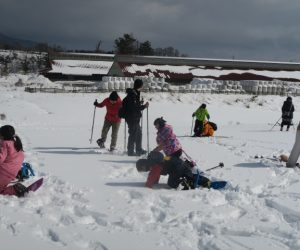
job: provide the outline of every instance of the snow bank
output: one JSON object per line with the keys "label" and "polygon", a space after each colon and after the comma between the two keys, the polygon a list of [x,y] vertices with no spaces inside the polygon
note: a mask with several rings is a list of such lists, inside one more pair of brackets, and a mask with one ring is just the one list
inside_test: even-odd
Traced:
{"label": "snow bank", "polygon": [[[280,116],[280,108],[285,98],[277,96],[219,95],[194,94],[142,93],[145,100],[150,102],[149,113],[149,137],[150,148],[154,148],[156,131],[152,124],[155,118],[162,116],[172,125],[185,150],[197,163],[201,170],[209,169],[222,161],[226,166],[207,173],[209,177],[229,181],[228,189],[221,191],[204,189],[188,191],[169,190],[166,185],[166,177],[161,177],[160,184],[149,190],[143,186],[147,175],[136,172],[135,166],[136,157],[129,157],[123,154],[124,127],[122,123],[119,133],[117,152],[111,154],[96,147],[95,140],[99,138],[105,113],[105,109],[96,109],[93,143],[89,143],[95,99],[102,100],[108,94],[53,94],[39,93],[31,94],[20,91],[0,91],[0,113],[6,113],[6,120],[1,120],[0,125],[12,124],[23,141],[27,161],[33,165],[39,177],[45,177],[45,184],[36,192],[25,198],[8,197],[0,196],[0,241],[6,249],[87,249],[91,250],[100,249],[158,249],[165,250],[186,249],[300,249],[300,215],[299,211],[300,197],[300,169],[287,169],[281,164],[265,158],[283,153],[289,153],[294,141],[295,131],[280,132],[278,128],[270,129]],[[201,138],[186,137],[190,132],[193,112],[202,102],[206,103],[212,120],[218,124],[216,135],[227,137]],[[295,108],[294,123],[298,122],[300,118],[299,108],[300,101],[294,97]],[[146,145],[146,117],[144,114],[144,127],[143,144]],[[253,158],[257,154],[266,156],[260,159]],[[107,148],[111,141],[108,135]]]}

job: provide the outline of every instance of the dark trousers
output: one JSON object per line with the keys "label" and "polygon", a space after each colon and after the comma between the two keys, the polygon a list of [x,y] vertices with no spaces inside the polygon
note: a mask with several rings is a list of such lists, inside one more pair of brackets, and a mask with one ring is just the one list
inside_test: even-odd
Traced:
{"label": "dark trousers", "polygon": [[134,121],[129,120],[131,121],[126,121],[128,126],[128,135],[129,133],[127,149],[129,154],[133,153],[135,147],[136,152],[140,152],[142,149],[142,144],[141,146],[142,138],[142,133],[140,124],[139,120],[132,120]]}
{"label": "dark trousers", "polygon": [[285,118],[282,118],[281,126],[281,130],[282,130],[284,125],[287,125],[287,129],[288,131],[291,124],[292,126],[292,120],[293,119],[289,118],[283,117]]}
{"label": "dark trousers", "polygon": [[201,135],[203,131],[203,121],[199,121],[197,118],[195,121],[194,132],[195,136],[201,136]]}

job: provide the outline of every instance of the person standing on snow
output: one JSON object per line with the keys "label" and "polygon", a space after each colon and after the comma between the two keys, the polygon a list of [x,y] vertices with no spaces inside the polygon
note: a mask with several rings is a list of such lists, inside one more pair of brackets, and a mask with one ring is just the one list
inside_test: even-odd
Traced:
{"label": "person standing on snow", "polygon": [[293,114],[294,110],[295,112],[294,106],[292,102],[292,98],[291,97],[287,97],[286,101],[284,101],[282,108],[282,119],[280,132],[281,130],[282,132],[284,124],[285,125],[287,125],[287,127],[286,131],[288,131],[290,126],[292,124]]}
{"label": "person standing on snow", "polygon": [[[128,156],[139,156],[148,152],[142,148],[142,132],[140,124],[140,120],[142,116],[142,111],[150,105],[147,101],[144,105],[140,99],[140,91],[143,86],[143,81],[140,79],[136,79],[134,83],[134,88],[129,88],[126,90],[127,96],[123,99],[122,106],[122,116],[125,120],[128,126],[128,131],[129,135],[128,139],[127,152]],[[135,148],[135,153],[134,151]]]}
{"label": "person standing on snow", "polygon": [[108,132],[112,126],[112,129],[110,151],[111,151],[115,150],[117,141],[118,133],[121,121],[121,120],[118,115],[118,112],[122,104],[122,102],[116,91],[113,91],[108,98],[104,99],[101,103],[98,103],[97,100],[94,102],[95,107],[102,108],[102,107],[106,107],[107,111],[104,122],[102,130],[101,136],[102,137],[97,140],[97,144],[98,144],[100,148],[105,148],[105,143],[107,136]]}
{"label": "person standing on snow", "polygon": [[0,128],[0,194],[5,195],[13,195],[22,196],[27,188],[20,183],[18,183],[13,186],[7,186],[11,181],[15,179],[22,165],[24,159],[24,155],[22,143],[19,137],[15,133],[15,129],[9,125],[5,125]]}
{"label": "person standing on snow", "polygon": [[210,117],[210,116],[206,108],[206,104],[203,103],[192,115],[192,117],[196,116],[196,119],[194,129],[194,135],[192,136],[196,137],[201,136],[203,132],[204,124],[205,119],[206,121],[206,117],[209,121]]}
{"label": "person standing on snow", "polygon": [[156,141],[158,145],[153,151],[159,151],[163,150],[166,156],[171,156],[179,158],[182,154],[182,147],[179,141],[176,136],[173,132],[173,129],[171,125],[166,124],[166,121],[161,117],[162,118],[158,118],[154,121],[154,125],[157,130],[157,134]]}

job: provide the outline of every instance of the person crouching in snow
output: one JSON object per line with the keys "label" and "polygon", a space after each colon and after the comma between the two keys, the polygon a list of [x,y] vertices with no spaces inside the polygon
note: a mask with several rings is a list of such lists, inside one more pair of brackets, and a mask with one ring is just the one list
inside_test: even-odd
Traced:
{"label": "person crouching in snow", "polygon": [[193,174],[192,169],[193,165],[191,162],[185,161],[177,157],[172,157],[168,156],[164,157],[162,153],[155,151],[151,151],[146,159],[139,159],[136,163],[136,167],[139,172],[149,172],[147,180],[145,186],[152,189],[154,185],[158,183],[161,175],[169,175],[167,183],[169,187],[174,188],[179,188],[183,190],[193,189],[199,186],[209,188],[211,183],[209,179],[201,175]]}
{"label": "person crouching in snow", "polygon": [[161,117],[162,118],[158,118],[154,121],[154,125],[157,130],[157,134],[156,141],[158,145],[153,151],[159,151],[163,150],[163,151],[167,156],[171,156],[180,157],[182,154],[182,147],[179,141],[176,136],[173,132],[173,129],[171,125],[166,124],[166,121]]}
{"label": "person crouching in snow", "polygon": [[115,150],[117,141],[118,133],[121,121],[121,118],[119,118],[118,112],[122,104],[122,102],[116,91],[112,91],[109,97],[105,99],[100,103],[97,102],[97,99],[94,103],[95,106],[99,108],[106,107],[107,111],[104,122],[101,135],[101,138],[97,140],[97,144],[98,144],[100,148],[105,148],[105,143],[109,129],[112,127],[110,150],[111,151]]}
{"label": "person crouching in snow", "polygon": [[213,136],[215,131],[213,127],[210,123],[209,121],[205,120],[204,122],[203,131],[201,135],[202,137],[206,137]]}
{"label": "person crouching in snow", "polygon": [[207,110],[206,106],[207,105],[203,103],[192,115],[192,117],[196,116],[196,119],[194,127],[194,137],[201,136],[203,132],[204,124],[205,119],[206,121],[206,117],[209,121],[210,117],[210,116]]}
{"label": "person crouching in snow", "polygon": [[[15,179],[22,165],[24,159],[24,155],[22,143],[19,137],[15,133],[15,129],[9,125],[4,126],[0,127],[0,194],[5,195],[13,195],[22,196],[26,189],[21,183],[16,184],[13,186],[7,186],[11,181]],[[20,188],[23,190],[19,190],[18,187]]]}

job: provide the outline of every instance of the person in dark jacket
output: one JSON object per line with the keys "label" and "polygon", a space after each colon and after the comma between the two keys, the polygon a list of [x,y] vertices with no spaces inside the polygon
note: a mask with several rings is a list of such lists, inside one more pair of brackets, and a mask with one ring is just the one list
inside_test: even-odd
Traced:
{"label": "person in dark jacket", "polygon": [[124,117],[126,122],[128,126],[128,133],[129,133],[127,149],[128,151],[128,156],[139,156],[146,153],[147,151],[143,149],[141,144],[142,142],[142,132],[140,124],[140,120],[142,116],[142,111],[150,105],[147,101],[144,105],[140,99],[140,91],[143,86],[143,81],[140,79],[136,79],[134,83],[134,89],[129,88],[126,90],[127,96],[123,100],[122,104],[122,108],[124,111]]}
{"label": "person in dark jacket", "polygon": [[290,125],[292,124],[293,114],[294,110],[295,112],[294,106],[292,102],[292,98],[291,97],[287,97],[286,101],[284,101],[282,108],[282,114],[281,131],[283,130],[283,126],[286,125],[287,125],[287,129],[286,129],[288,132]]}
{"label": "person in dark jacket", "polygon": [[210,184],[210,180],[203,175],[193,174],[192,169],[194,167],[193,163],[188,161],[184,161],[177,157],[172,157],[168,156],[164,157],[162,153],[155,151],[151,151],[146,159],[139,159],[136,163],[136,167],[139,172],[149,172],[149,174],[145,186],[151,188],[158,183],[161,175],[168,175],[168,179],[167,183],[169,187],[174,188],[179,188],[184,190],[196,188],[198,186],[205,187],[209,188]]}

